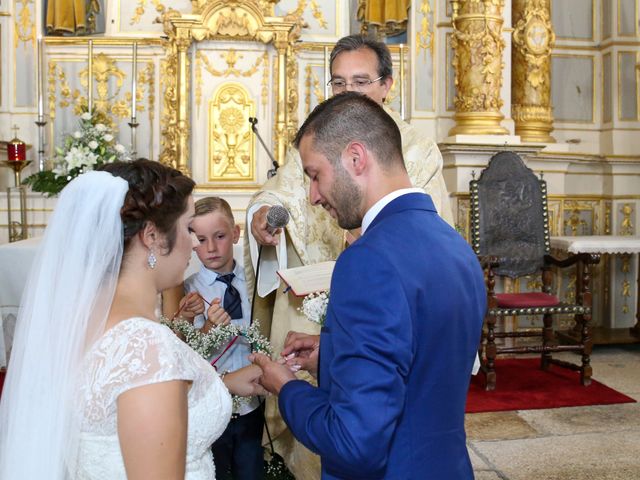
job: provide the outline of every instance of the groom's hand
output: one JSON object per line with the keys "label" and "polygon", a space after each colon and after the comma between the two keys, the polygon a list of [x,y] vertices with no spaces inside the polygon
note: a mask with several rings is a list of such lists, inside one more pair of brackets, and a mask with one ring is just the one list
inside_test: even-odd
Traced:
{"label": "groom's hand", "polygon": [[262,375],[259,380],[262,386],[268,391],[273,394],[278,395],[283,385],[296,378],[289,368],[285,364],[270,360],[271,359],[265,355],[257,353],[249,355],[249,360],[255,365],[259,366],[262,371]]}
{"label": "groom's hand", "polygon": [[291,367],[293,371],[303,370],[307,371],[315,377],[317,376],[318,360],[318,356],[320,341],[320,335],[311,335],[298,332],[290,331],[287,335],[281,356],[285,359],[287,364]]}

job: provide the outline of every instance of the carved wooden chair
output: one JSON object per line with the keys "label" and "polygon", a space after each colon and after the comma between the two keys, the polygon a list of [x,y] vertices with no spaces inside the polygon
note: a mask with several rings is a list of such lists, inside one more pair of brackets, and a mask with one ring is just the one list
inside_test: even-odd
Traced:
{"label": "carved wooden chair", "polygon": [[[592,372],[590,357],[592,346],[589,325],[591,318],[590,266],[599,262],[599,255],[577,254],[562,260],[551,257],[550,252],[546,182],[534,174],[514,152],[500,152],[493,157],[478,179],[470,181],[471,213],[471,237],[472,245],[485,270],[488,300],[488,306],[479,353],[486,378],[486,390],[494,390],[496,386],[495,356],[502,354],[541,353],[541,369],[546,370],[553,364],[579,371],[582,385],[590,385]],[[496,275],[514,279],[530,275],[541,275],[542,286],[541,291],[514,293],[495,293]],[[568,267],[576,268],[576,282],[575,303],[562,303],[553,292],[555,272]],[[541,328],[506,331],[496,331],[497,319],[523,315],[527,316],[542,315],[544,324]],[[559,314],[571,314],[575,319],[576,342],[561,344],[554,331],[553,318]],[[552,352],[573,351],[581,354],[581,362],[577,364],[552,358]],[[537,341],[524,345],[517,345],[520,337],[537,337]],[[499,345],[495,339],[514,339]]]}

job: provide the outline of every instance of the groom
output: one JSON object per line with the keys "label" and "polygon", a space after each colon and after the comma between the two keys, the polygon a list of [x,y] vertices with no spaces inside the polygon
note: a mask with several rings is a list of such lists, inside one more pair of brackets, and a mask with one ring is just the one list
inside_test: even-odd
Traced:
{"label": "groom", "polygon": [[295,334],[282,355],[312,371],[317,367],[318,387],[296,379],[287,366],[256,353],[252,360],[263,369],[262,384],[271,392],[279,395],[280,413],[297,439],[322,457],[322,479],[472,479],[473,474],[465,443],[464,416],[466,396],[487,303],[482,271],[471,248],[437,213],[429,196],[412,186],[402,158],[400,131],[390,116],[375,101],[353,91],[335,96],[316,107],[298,132],[294,143],[300,152],[305,173],[310,177],[310,201],[327,209],[343,229],[362,228],[362,236],[341,254],[334,269],[327,317],[319,338]]}

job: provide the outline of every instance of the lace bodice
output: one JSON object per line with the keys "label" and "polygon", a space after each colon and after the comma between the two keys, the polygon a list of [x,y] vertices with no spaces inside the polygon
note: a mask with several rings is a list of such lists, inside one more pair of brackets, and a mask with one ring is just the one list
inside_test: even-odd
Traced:
{"label": "lace bodice", "polygon": [[216,477],[210,446],[223,432],[229,420],[231,412],[231,398],[226,388],[212,367],[196,353],[174,335],[170,329],[156,322],[142,318],[132,318],[119,323],[105,333],[87,353],[83,366],[80,387],[84,404],[77,470],[72,478],[83,479],[127,479],[117,433],[117,399],[120,394],[135,387],[172,380],[186,380],[192,382],[188,395],[188,427],[186,480],[211,480]]}

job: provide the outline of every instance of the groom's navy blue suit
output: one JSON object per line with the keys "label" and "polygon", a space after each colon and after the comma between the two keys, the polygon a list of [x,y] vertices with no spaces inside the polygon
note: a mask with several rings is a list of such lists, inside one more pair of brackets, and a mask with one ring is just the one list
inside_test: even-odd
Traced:
{"label": "groom's navy blue suit", "polygon": [[320,338],[319,384],[317,388],[299,379],[285,384],[278,397],[281,414],[297,439],[322,457],[322,479],[350,479],[449,480],[474,478],[465,443],[464,418],[465,401],[486,307],[486,295],[482,272],[475,255],[465,240],[438,216],[429,195],[409,193],[397,198],[383,208],[363,235],[340,255],[333,274],[327,318]]}

